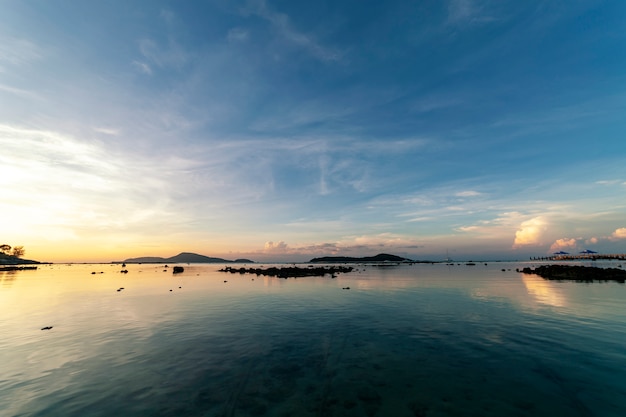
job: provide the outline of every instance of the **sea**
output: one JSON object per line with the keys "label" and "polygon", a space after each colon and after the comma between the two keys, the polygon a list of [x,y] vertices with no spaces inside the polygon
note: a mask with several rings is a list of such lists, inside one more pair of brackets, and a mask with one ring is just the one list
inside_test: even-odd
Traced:
{"label": "sea", "polygon": [[[41,265],[35,270],[0,272],[0,416],[117,416],[244,416],[429,416],[576,416],[621,417],[626,415],[626,285],[615,282],[550,281],[516,271],[534,262],[476,262],[474,266],[463,263],[353,265],[353,272],[325,276],[282,279],[253,274],[220,272],[221,264],[183,264],[184,272],[173,274],[171,264],[95,264]],[[616,262],[592,263],[596,266],[626,267]]]}

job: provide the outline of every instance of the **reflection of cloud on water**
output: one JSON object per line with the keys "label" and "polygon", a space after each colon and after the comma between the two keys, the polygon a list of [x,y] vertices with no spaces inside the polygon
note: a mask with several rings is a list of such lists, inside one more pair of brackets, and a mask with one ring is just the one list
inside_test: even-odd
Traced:
{"label": "reflection of cloud on water", "polygon": [[532,275],[522,274],[522,280],[529,294],[535,298],[538,302],[558,307],[562,307],[566,305],[566,300],[560,292],[549,282],[539,277]]}

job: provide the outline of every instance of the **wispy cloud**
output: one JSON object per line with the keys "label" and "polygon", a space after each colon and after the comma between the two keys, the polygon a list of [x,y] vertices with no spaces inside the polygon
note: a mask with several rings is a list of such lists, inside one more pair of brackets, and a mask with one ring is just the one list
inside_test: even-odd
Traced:
{"label": "wispy cloud", "polygon": [[153,72],[151,67],[147,63],[136,60],[132,62],[132,65],[139,71],[144,74],[148,75],[152,75]]}
{"label": "wispy cloud", "polygon": [[119,135],[120,132],[119,129],[102,127],[95,127],[93,130],[96,132],[101,133],[107,135],[115,136]]}
{"label": "wispy cloud", "polygon": [[41,100],[42,98],[38,93],[31,91],[0,84],[0,91],[3,91],[19,97],[30,99]]}
{"label": "wispy cloud", "polygon": [[486,0],[450,0],[448,4],[448,24],[457,25],[482,24],[496,20],[497,20],[488,7],[490,2]]}
{"label": "wispy cloud", "polygon": [[169,40],[166,46],[158,43],[154,40],[145,37],[138,42],[138,46],[142,56],[151,63],[163,68],[180,68],[188,61],[188,55],[182,46],[172,39]]}
{"label": "wispy cloud", "polygon": [[314,38],[315,36],[298,31],[291,23],[288,15],[271,9],[265,0],[256,0],[249,3],[248,8],[244,9],[244,13],[248,13],[256,15],[268,21],[272,26],[278,35],[284,40],[305,50],[313,56],[321,61],[330,62],[342,60],[343,56],[342,52],[334,48],[327,47]]}
{"label": "wispy cloud", "polygon": [[8,36],[0,37],[0,67],[8,65],[19,67],[38,61],[43,57],[43,53],[40,47],[34,43],[26,39],[19,38]]}
{"label": "wispy cloud", "polygon": [[243,28],[239,27],[234,27],[229,30],[227,34],[227,40],[230,42],[244,42],[248,40],[249,36],[249,32]]}

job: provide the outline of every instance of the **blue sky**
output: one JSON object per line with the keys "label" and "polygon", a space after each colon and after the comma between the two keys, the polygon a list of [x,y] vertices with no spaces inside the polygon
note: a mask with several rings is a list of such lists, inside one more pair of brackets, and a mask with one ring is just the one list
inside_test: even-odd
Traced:
{"label": "blue sky", "polygon": [[383,252],[423,259],[525,259],[562,250],[573,253],[587,248],[607,253],[626,253],[626,3],[619,1],[344,1],[60,1],[4,1],[0,5],[0,174],[3,179],[0,227],[1,244],[24,245],[30,258],[54,261],[107,261],[142,255],[172,256],[182,250],[229,258],[247,257],[259,261],[304,261],[319,255],[363,256]]}

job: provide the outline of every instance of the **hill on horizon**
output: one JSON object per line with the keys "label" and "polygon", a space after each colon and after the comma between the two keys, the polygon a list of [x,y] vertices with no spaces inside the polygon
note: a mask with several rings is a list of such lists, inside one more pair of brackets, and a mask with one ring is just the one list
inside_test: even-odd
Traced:
{"label": "hill on horizon", "polygon": [[388,254],[379,254],[374,256],[368,257],[353,257],[337,256],[333,256],[314,258],[309,261],[311,263],[341,263],[364,262],[412,262],[412,259],[404,258],[399,256]]}
{"label": "hill on horizon", "polygon": [[254,261],[247,259],[226,260],[226,259],[214,257],[210,257],[194,253],[186,252],[181,252],[180,254],[167,258],[150,256],[146,257],[129,258],[123,261],[125,263],[162,263],[166,262],[173,263],[254,263]]}

